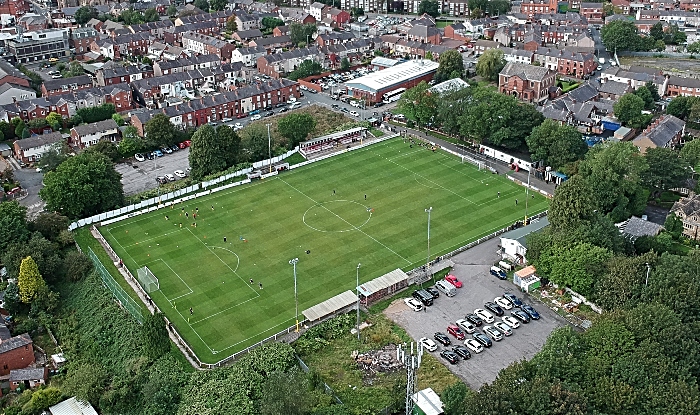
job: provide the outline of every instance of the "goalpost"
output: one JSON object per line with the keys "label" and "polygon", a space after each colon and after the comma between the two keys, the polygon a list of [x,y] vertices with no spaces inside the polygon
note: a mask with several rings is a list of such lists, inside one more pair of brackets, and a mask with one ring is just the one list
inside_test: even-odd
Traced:
{"label": "goalpost", "polygon": [[137,278],[140,284],[145,291],[149,294],[160,289],[159,285],[159,281],[157,277],[153,274],[147,266],[137,269]]}
{"label": "goalpost", "polygon": [[461,155],[462,163],[467,162],[472,164],[476,166],[479,170],[483,170],[485,167],[484,162],[480,161],[477,160],[469,156]]}

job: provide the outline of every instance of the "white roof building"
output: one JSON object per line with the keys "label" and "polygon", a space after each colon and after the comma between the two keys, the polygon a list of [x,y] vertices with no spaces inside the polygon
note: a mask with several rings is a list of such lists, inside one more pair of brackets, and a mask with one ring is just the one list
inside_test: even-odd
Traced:
{"label": "white roof building", "polygon": [[431,92],[440,94],[452,92],[467,88],[470,86],[467,82],[460,78],[454,78],[449,80],[433,86],[428,90]]}
{"label": "white roof building", "polygon": [[98,415],[94,408],[93,408],[89,402],[83,402],[76,399],[76,397],[72,397],[49,408],[50,413],[53,415]]}
{"label": "white roof building", "polygon": [[379,101],[384,93],[400,88],[410,88],[416,85],[423,80],[431,80],[440,65],[436,61],[422,60],[412,60],[395,65],[386,69],[371,73],[345,83],[351,95],[363,99],[367,98],[374,102]]}

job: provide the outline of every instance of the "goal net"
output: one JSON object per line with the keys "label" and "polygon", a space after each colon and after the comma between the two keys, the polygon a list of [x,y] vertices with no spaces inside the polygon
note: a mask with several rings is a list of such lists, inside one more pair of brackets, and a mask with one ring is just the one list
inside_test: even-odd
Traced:
{"label": "goal net", "polygon": [[462,156],[462,163],[467,162],[474,165],[480,170],[481,170],[485,168],[484,163],[473,158],[468,156]]}
{"label": "goal net", "polygon": [[140,284],[145,291],[150,294],[151,292],[159,290],[159,280],[151,271],[147,266],[137,269],[137,278]]}

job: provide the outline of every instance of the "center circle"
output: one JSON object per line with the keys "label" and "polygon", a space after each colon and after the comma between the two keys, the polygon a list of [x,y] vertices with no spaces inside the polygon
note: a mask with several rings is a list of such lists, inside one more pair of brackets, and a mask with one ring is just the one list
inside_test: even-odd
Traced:
{"label": "center circle", "polygon": [[310,228],[319,232],[347,232],[356,230],[368,223],[371,218],[372,212],[371,208],[355,201],[347,200],[334,200],[332,201],[322,202],[310,207],[303,215],[303,222]]}

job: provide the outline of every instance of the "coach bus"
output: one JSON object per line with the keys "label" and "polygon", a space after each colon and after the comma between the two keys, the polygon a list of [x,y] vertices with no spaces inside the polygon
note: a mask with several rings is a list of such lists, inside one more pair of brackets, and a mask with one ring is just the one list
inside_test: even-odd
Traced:
{"label": "coach bus", "polygon": [[383,95],[383,102],[386,104],[399,100],[404,92],[406,91],[406,88],[400,88],[395,90],[388,92]]}

